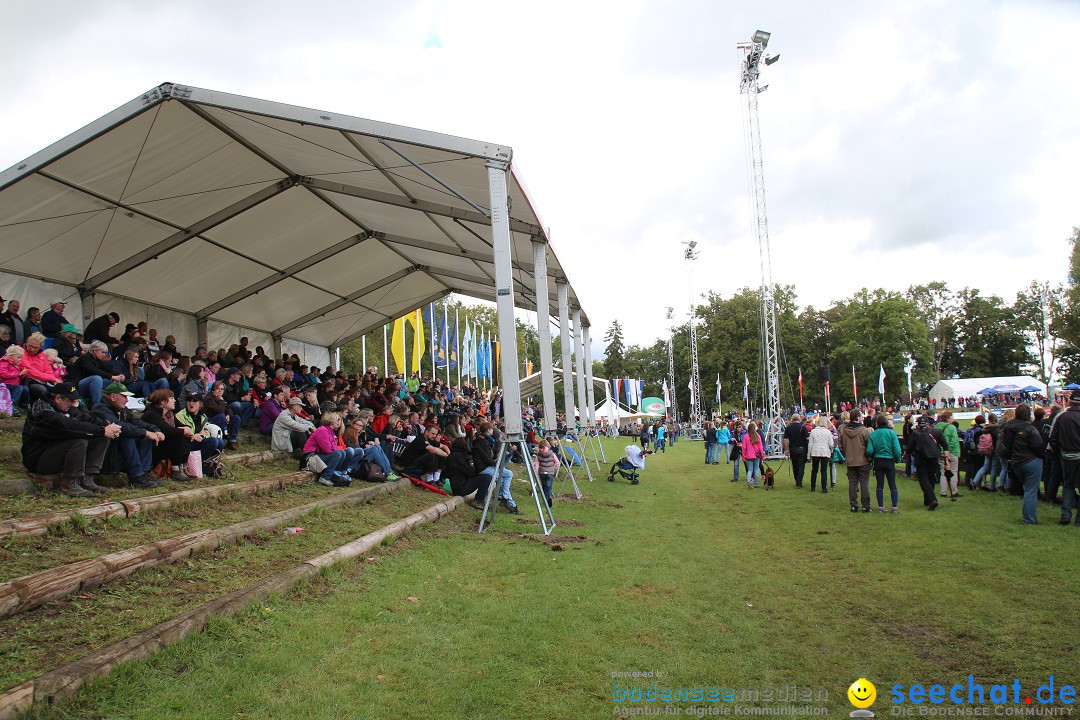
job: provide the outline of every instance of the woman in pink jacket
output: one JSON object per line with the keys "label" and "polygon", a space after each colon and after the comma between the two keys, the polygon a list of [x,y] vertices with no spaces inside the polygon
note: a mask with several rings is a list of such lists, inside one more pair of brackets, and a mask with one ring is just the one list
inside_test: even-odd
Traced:
{"label": "woman in pink jacket", "polygon": [[23,378],[51,385],[59,380],[56,374],[54,367],[47,356],[42,351],[42,346],[45,340],[44,334],[34,333],[25,341],[25,351],[19,366],[21,371],[25,370]]}
{"label": "woman in pink jacket", "polygon": [[758,431],[758,425],[754,422],[750,422],[747,427],[747,431],[741,442],[742,456],[747,468],[747,481],[749,487],[757,488],[761,472],[761,465],[764,453],[763,441]]}

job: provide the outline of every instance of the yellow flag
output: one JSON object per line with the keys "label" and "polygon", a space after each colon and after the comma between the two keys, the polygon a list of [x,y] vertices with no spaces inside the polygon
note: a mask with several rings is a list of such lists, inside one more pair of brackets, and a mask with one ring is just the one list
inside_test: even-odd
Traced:
{"label": "yellow flag", "polygon": [[499,372],[501,369],[500,357],[501,349],[501,345],[497,340],[494,344],[495,349],[494,354],[494,364],[492,370],[492,377],[497,384],[499,381]]}
{"label": "yellow flag", "polygon": [[404,325],[404,317],[395,319],[393,325],[393,329],[391,341],[391,353],[398,371],[403,373],[407,372],[405,365],[405,348]]}
{"label": "yellow flag", "polygon": [[424,324],[421,310],[417,309],[411,313],[408,319],[414,330],[414,352],[412,360],[412,371],[419,373],[421,370],[421,360],[426,350],[426,337]]}

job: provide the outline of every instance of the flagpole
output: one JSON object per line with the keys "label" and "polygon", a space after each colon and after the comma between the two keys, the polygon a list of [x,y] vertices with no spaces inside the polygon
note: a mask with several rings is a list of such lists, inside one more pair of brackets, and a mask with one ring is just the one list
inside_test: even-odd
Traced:
{"label": "flagpole", "polygon": [[384,323],[383,329],[384,351],[384,358],[383,377],[390,377],[389,373],[388,356],[387,327],[388,326]]}
{"label": "flagpole", "polygon": [[431,326],[430,332],[431,340],[431,345],[432,379],[433,381],[437,379],[436,357],[435,324],[436,326],[435,318],[436,310],[433,302],[429,303],[429,308],[431,309],[429,321]]}
{"label": "flagpole", "polygon": [[801,367],[799,370],[799,384],[800,410],[805,410],[804,402],[803,385],[802,372],[801,374]]}
{"label": "flagpole", "polygon": [[440,329],[446,329],[442,334],[441,342],[444,344],[443,350],[445,358],[446,368],[446,380],[448,388],[451,384],[451,376],[449,359],[450,359],[449,337],[448,308],[447,302],[444,299],[444,314],[443,323]]}
{"label": "flagpole", "polygon": [[859,405],[857,390],[857,385],[856,378],[855,367],[853,364],[852,368],[853,380],[853,392],[855,400],[855,406]]}
{"label": "flagpole", "polygon": [[361,375],[365,374],[367,370],[367,366],[366,364],[367,360],[366,349],[366,332],[362,337],[362,369]]}
{"label": "flagpole", "polygon": [[456,305],[455,310],[455,341],[456,349],[458,382],[457,387],[460,389],[462,385],[462,356],[460,348],[461,346],[460,325],[459,318],[459,309]]}

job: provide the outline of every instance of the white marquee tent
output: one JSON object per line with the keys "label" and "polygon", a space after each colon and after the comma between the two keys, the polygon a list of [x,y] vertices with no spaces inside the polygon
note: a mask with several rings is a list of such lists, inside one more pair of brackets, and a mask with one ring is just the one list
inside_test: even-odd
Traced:
{"label": "white marquee tent", "polygon": [[947,379],[938,381],[930,390],[928,396],[940,402],[944,398],[974,397],[982,390],[999,386],[1006,387],[1011,386],[1017,391],[1027,387],[1036,387],[1040,393],[1045,394],[1047,389],[1045,384],[1030,376],[1010,376],[1008,377],[998,377]]}
{"label": "white marquee tent", "polygon": [[[452,293],[496,301],[497,229],[509,225],[512,297],[517,307],[536,309],[535,252],[546,259],[547,292],[538,300],[557,313],[558,286],[565,286],[570,309],[581,308],[505,146],[170,83],[159,86],[0,174],[0,285],[4,296],[46,310],[53,296],[67,299],[66,318],[78,323],[115,309],[124,323],[145,320],[163,334],[174,334],[182,352],[201,344],[225,348],[242,335],[274,352],[296,352],[308,363],[327,365],[333,350],[411,310]],[[505,188],[505,201],[491,201],[493,187]]]}

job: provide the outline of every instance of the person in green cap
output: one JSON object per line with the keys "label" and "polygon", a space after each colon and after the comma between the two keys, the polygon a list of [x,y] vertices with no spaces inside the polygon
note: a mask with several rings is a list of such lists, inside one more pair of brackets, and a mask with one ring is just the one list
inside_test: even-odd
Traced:
{"label": "person in green cap", "polygon": [[119,425],[121,429],[120,437],[109,446],[104,465],[107,469],[121,466],[128,477],[130,487],[153,488],[162,485],[151,474],[153,446],[165,439],[164,433],[154,426],[135,416],[127,406],[127,399],[134,395],[121,382],[113,382],[103,388],[102,394],[103,400],[91,407],[91,414],[102,423]]}

